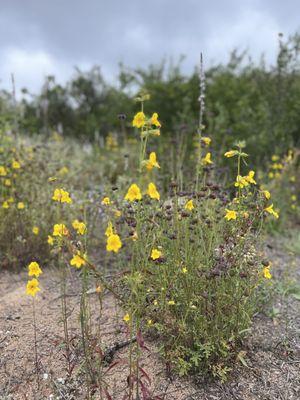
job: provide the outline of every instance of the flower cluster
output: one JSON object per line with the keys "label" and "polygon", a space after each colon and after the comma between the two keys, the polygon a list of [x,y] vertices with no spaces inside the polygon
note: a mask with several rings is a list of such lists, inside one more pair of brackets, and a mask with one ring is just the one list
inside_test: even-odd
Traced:
{"label": "flower cluster", "polygon": [[29,280],[28,281],[26,287],[26,294],[35,297],[36,295],[40,290],[39,286],[39,282],[37,278],[42,274],[42,271],[39,265],[36,261],[32,261],[28,266],[28,276],[31,277],[35,277]]}

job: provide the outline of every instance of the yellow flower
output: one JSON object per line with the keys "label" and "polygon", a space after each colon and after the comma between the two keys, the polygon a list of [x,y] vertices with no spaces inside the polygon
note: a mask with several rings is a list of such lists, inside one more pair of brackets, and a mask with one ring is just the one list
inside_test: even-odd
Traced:
{"label": "yellow flower", "polygon": [[11,180],[9,179],[5,179],[4,184],[6,186],[11,186]]}
{"label": "yellow flower", "polygon": [[69,169],[65,166],[61,168],[58,173],[61,175],[64,175],[68,173],[69,171]]}
{"label": "yellow flower", "polygon": [[72,224],[73,228],[77,231],[78,234],[83,235],[85,234],[87,230],[86,226],[84,222],[80,222],[80,221],[76,219],[77,220],[74,220]]}
{"label": "yellow flower", "polygon": [[203,143],[207,146],[209,146],[211,142],[211,138],[209,137],[202,137],[201,139]]}
{"label": "yellow flower", "polygon": [[131,318],[129,314],[127,313],[123,318],[123,319],[126,323],[130,322]]}
{"label": "yellow flower", "polygon": [[7,171],[5,167],[4,166],[0,166],[0,176],[6,176],[7,175]]}
{"label": "yellow flower", "polygon": [[175,305],[175,301],[174,300],[170,300],[169,302],[168,300],[168,305]]}
{"label": "yellow flower", "polygon": [[225,157],[230,158],[238,154],[238,151],[236,150],[231,150],[227,152],[224,154]]}
{"label": "yellow flower", "polygon": [[14,160],[12,162],[12,168],[15,169],[20,169],[21,167],[20,163],[18,161]]}
{"label": "yellow flower", "polygon": [[32,230],[33,234],[38,235],[39,233],[39,227],[35,226],[32,228]]}
{"label": "yellow flower", "polygon": [[111,203],[110,198],[108,197],[104,197],[101,203],[103,205],[110,205]]}
{"label": "yellow flower", "polygon": [[295,201],[296,203],[297,197],[296,195],[292,195],[291,198],[291,199],[294,203]]}
{"label": "yellow flower", "polygon": [[235,187],[238,187],[243,188],[249,185],[249,184],[245,177],[244,177],[240,175],[239,174],[236,178]]}
{"label": "yellow flower", "polygon": [[160,136],[160,129],[152,129],[150,132],[152,136]]}
{"label": "yellow flower", "polygon": [[268,175],[269,178],[272,179],[274,178],[274,173],[273,172],[269,172]]}
{"label": "yellow flower", "polygon": [[154,183],[150,182],[148,186],[147,193],[152,199],[160,200],[160,195]]}
{"label": "yellow flower", "polygon": [[54,244],[54,240],[52,236],[50,235],[48,235],[47,243],[50,245],[53,245]]}
{"label": "yellow flower", "polygon": [[105,235],[108,237],[114,234],[112,222],[111,224],[111,221],[109,221],[105,232]]}
{"label": "yellow flower", "polygon": [[120,239],[119,235],[115,234],[111,234],[107,239],[107,241],[106,250],[110,252],[112,251],[116,253],[119,251],[122,246],[122,243]]}
{"label": "yellow flower", "polygon": [[194,209],[194,206],[192,198],[191,200],[187,201],[187,202],[184,207],[186,209],[190,211]]}
{"label": "yellow flower", "polygon": [[272,155],[272,158],[271,158],[273,162],[275,162],[279,160],[279,156],[275,155]]}
{"label": "yellow flower", "polygon": [[263,274],[266,279],[271,279],[272,277],[271,273],[270,272],[270,267],[268,266],[269,267],[265,267],[263,270]]}
{"label": "yellow flower", "polygon": [[149,160],[147,160],[145,165],[148,170],[152,170],[154,167],[159,168],[160,168],[160,166],[157,161],[156,153],[155,152],[151,152],[149,156]]}
{"label": "yellow flower", "polygon": [[22,202],[18,202],[17,207],[19,210],[26,208],[25,207],[24,203]]}
{"label": "yellow flower", "polygon": [[158,115],[157,113],[153,113],[152,117],[151,118],[151,124],[156,126],[156,127],[160,128],[161,126],[160,122],[158,120]]}
{"label": "yellow flower", "polygon": [[9,208],[9,204],[8,201],[4,201],[2,205],[2,208],[7,209]]}
{"label": "yellow flower", "polygon": [[254,179],[255,172],[253,171],[249,171],[248,175],[245,178],[245,179],[248,183],[255,184],[256,184],[256,181]]}
{"label": "yellow flower", "polygon": [[202,164],[204,165],[208,165],[213,163],[211,159],[211,154],[209,151],[203,159],[202,157]]}
{"label": "yellow flower", "polygon": [[55,236],[60,236],[58,237],[67,236],[69,234],[68,230],[64,224],[55,224],[53,228],[53,232],[52,235]]}
{"label": "yellow flower", "polygon": [[40,292],[40,288],[38,287],[39,283],[37,279],[35,277],[27,282],[26,290],[26,294],[31,296],[34,297],[39,290]]}
{"label": "yellow flower", "polygon": [[123,213],[119,210],[115,210],[114,214],[116,218],[119,218],[122,214]]}
{"label": "yellow flower", "polygon": [[147,322],[147,325],[150,326],[154,323],[153,322],[150,318]]}
{"label": "yellow flower", "polygon": [[292,183],[296,181],[296,177],[295,176],[291,176],[289,180],[291,181],[289,182],[293,182]]}
{"label": "yellow flower", "polygon": [[271,195],[269,191],[268,190],[264,190],[263,193],[264,197],[268,200],[270,199]]}
{"label": "yellow flower", "polygon": [[264,211],[265,211],[272,215],[277,219],[279,218],[279,214],[273,209],[273,204],[271,204],[271,205],[265,208]]}
{"label": "yellow flower", "polygon": [[140,189],[136,184],[132,184],[129,188],[125,197],[125,200],[131,201],[140,200],[142,199],[142,197]]}
{"label": "yellow flower", "polygon": [[13,203],[14,202],[14,198],[13,197],[9,197],[7,201],[10,203]]}
{"label": "yellow flower", "polygon": [[188,271],[186,267],[183,267],[181,271],[182,271],[183,274],[186,274]]}
{"label": "yellow flower", "polygon": [[160,250],[156,249],[152,249],[151,254],[151,256],[152,260],[156,260],[160,258],[162,254],[162,252]]}
{"label": "yellow flower", "polygon": [[57,201],[63,203],[72,203],[72,199],[70,197],[69,193],[63,189],[57,189],[59,188],[55,189],[52,199],[55,201]]}
{"label": "yellow flower", "polygon": [[28,265],[28,275],[31,276],[39,277],[39,275],[43,273],[38,263],[34,261]]}
{"label": "yellow flower", "polygon": [[227,221],[234,220],[236,220],[237,216],[237,215],[236,211],[232,210],[226,209],[226,213],[225,218]]}
{"label": "yellow flower", "polygon": [[132,122],[132,126],[135,127],[140,128],[144,126],[145,124],[145,114],[142,112],[138,112],[134,117],[134,118]]}
{"label": "yellow flower", "polygon": [[77,267],[75,268],[80,268],[86,264],[86,262],[84,258],[85,257],[81,255],[78,251],[76,255],[73,255],[73,257],[70,261],[70,265],[73,266]]}

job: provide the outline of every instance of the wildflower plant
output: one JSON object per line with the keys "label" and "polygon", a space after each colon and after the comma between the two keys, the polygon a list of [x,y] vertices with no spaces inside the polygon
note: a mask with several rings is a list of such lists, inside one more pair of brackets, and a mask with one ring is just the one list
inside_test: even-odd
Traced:
{"label": "wildflower plant", "polygon": [[[252,317],[256,309],[259,286],[272,275],[263,267],[257,249],[258,234],[269,210],[268,200],[257,184],[254,171],[248,170],[246,174],[241,172],[248,156],[244,151],[245,143],[239,142],[236,149],[226,152],[225,156],[236,160],[236,178],[229,191],[234,194],[231,199],[227,189],[213,182],[211,152],[201,155],[196,166],[196,186],[182,192],[176,183],[171,181],[168,199],[162,198],[154,182],[149,180],[147,164],[151,158],[146,157],[152,126],[151,120],[144,112],[144,98],[140,98],[142,110],[133,118],[133,126],[140,130],[141,143],[137,183],[132,183],[124,197],[125,204],[122,213],[126,228],[122,228],[122,242],[135,238],[127,248],[129,263],[126,267],[127,272],[123,280],[129,290],[125,308],[125,322],[130,323],[131,331],[138,332],[142,330],[150,335],[155,332],[162,342],[162,353],[167,361],[182,375],[194,372],[208,373],[223,379],[229,371],[239,349],[241,338],[250,330]],[[136,348],[134,363],[138,364],[139,354]],[[208,146],[211,141],[205,136],[204,146]],[[201,142],[203,126],[199,136]],[[152,156],[153,163],[158,162]]]}

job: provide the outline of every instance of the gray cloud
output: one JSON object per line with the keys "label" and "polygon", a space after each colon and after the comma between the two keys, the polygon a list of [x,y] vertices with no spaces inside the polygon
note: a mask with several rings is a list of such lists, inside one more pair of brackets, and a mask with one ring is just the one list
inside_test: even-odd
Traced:
{"label": "gray cloud", "polygon": [[204,53],[206,64],[226,61],[229,51],[236,47],[241,50],[246,48],[255,60],[264,52],[268,62],[273,62],[276,52],[278,31],[287,34],[294,33],[299,27],[299,17],[300,5],[299,0],[260,0],[224,0],[207,2],[203,0],[126,0],[3,0],[1,4],[0,25],[0,77],[2,87],[9,87],[9,74],[14,71],[18,87],[27,86],[33,90],[38,90],[45,75],[53,72],[61,82],[68,79],[72,73],[74,64],[86,69],[95,64],[100,64],[105,75],[111,80],[116,73],[119,60],[130,66],[143,66],[160,61],[164,56],[177,58],[183,54],[187,55],[183,67],[189,72],[198,61],[200,50]]}

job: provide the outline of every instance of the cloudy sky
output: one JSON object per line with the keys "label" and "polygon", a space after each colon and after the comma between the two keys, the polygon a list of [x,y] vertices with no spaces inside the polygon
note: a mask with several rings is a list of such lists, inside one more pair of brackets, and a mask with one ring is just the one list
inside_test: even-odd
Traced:
{"label": "cloudy sky", "polygon": [[163,57],[176,59],[183,54],[187,55],[182,67],[188,72],[196,64],[202,50],[207,65],[228,60],[228,52],[234,48],[247,49],[253,58],[257,60],[263,52],[267,61],[272,63],[276,53],[278,32],[282,32],[286,36],[300,30],[300,0],[131,0],[0,0],[0,87],[10,88],[10,74],[14,72],[17,89],[25,86],[34,92],[39,89],[46,74],[54,74],[59,82],[63,82],[71,76],[76,65],[85,70],[95,64],[101,65],[102,71],[107,78],[112,80],[118,69],[118,61],[132,67],[159,62]]}

